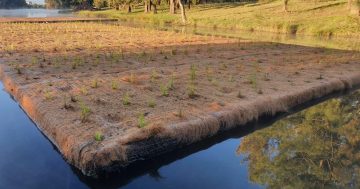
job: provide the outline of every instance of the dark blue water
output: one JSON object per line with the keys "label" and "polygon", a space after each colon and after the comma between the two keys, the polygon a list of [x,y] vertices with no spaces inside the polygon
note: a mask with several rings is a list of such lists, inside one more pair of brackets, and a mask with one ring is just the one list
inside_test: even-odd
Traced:
{"label": "dark blue water", "polygon": [[[48,140],[41,133],[13,99],[4,91],[0,89],[0,116],[1,120],[0,127],[0,189],[34,189],[45,188],[49,189],[54,188],[64,189],[73,188],[79,189],[84,188],[191,188],[262,188],[248,180],[247,165],[240,162],[241,158],[235,151],[241,140],[237,139],[230,139],[204,150],[188,156],[184,158],[163,166],[156,170],[145,171],[138,176],[127,178],[121,176],[110,181],[101,181],[87,180],[82,177],[67,164]],[[4,87],[0,84],[1,89]]]}

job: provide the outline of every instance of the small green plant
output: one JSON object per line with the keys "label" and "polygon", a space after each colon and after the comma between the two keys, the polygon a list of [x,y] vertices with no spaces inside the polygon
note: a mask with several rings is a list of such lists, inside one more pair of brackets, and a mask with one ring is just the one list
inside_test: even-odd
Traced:
{"label": "small green plant", "polygon": [[80,104],[81,112],[81,122],[83,123],[87,121],[88,121],[88,119],[91,113],[91,109],[83,103]]}
{"label": "small green plant", "polygon": [[169,96],[169,89],[168,85],[165,85],[161,84],[160,87],[160,89],[162,96]]}
{"label": "small green plant", "polygon": [[51,100],[53,97],[51,92],[47,90],[46,92],[45,90],[44,96],[46,100]]}
{"label": "small green plant", "polygon": [[112,81],[111,83],[111,87],[113,90],[117,90],[118,88],[118,83],[116,81]]}
{"label": "small green plant", "polygon": [[95,79],[92,81],[91,88],[98,88],[98,81],[99,80]]}
{"label": "small green plant", "polygon": [[189,98],[195,98],[197,96],[196,93],[196,89],[194,84],[190,84],[188,87],[188,94]]}
{"label": "small green plant", "polygon": [[249,83],[251,84],[254,89],[256,89],[258,84],[257,83],[257,77],[256,72],[255,72],[251,74],[249,78]]}
{"label": "small green plant", "polygon": [[32,66],[33,66],[37,64],[38,64],[38,59],[36,57],[32,57],[31,67]]}
{"label": "small green plant", "polygon": [[144,128],[146,125],[147,124],[145,118],[144,114],[140,114],[139,118],[138,119],[138,127],[140,128]]}
{"label": "small green plant", "polygon": [[153,108],[155,108],[156,104],[155,100],[152,99],[148,101],[148,107]]}
{"label": "small green plant", "polygon": [[88,91],[86,87],[84,86],[80,88],[80,90],[81,94],[86,95],[88,94]]}
{"label": "small green plant", "polygon": [[171,91],[172,90],[175,88],[174,83],[175,77],[176,76],[172,75],[168,83],[168,87]]}
{"label": "small green plant", "polygon": [[131,101],[131,98],[129,94],[127,93],[126,92],[122,99],[122,101],[123,105],[127,106],[131,104],[130,99]]}
{"label": "small green plant", "polygon": [[75,69],[79,66],[83,64],[82,59],[78,57],[74,58],[74,59],[72,63],[72,69]]}
{"label": "small green plant", "polygon": [[94,137],[95,141],[98,141],[99,142],[104,140],[104,137],[101,132],[96,132]]}
{"label": "small green plant", "polygon": [[196,68],[194,64],[192,64],[190,68],[190,77],[191,81],[195,81],[196,77]]}
{"label": "small green plant", "polygon": [[157,78],[158,80],[158,75],[156,71],[157,70],[152,70],[151,77],[151,82],[154,83]]}

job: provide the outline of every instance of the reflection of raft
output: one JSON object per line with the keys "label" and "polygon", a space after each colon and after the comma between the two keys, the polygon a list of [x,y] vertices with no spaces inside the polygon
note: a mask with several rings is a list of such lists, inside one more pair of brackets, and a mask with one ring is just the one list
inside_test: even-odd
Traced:
{"label": "reflection of raft", "polygon": [[61,17],[57,18],[0,18],[0,23],[51,23],[70,22],[113,22],[118,21],[117,19],[99,18],[72,18]]}

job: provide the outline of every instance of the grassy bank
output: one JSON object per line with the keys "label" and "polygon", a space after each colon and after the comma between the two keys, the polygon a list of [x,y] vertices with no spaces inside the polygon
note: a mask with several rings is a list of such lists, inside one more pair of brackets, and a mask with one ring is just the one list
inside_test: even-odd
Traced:
{"label": "grassy bank", "polygon": [[[239,29],[255,31],[265,31],[281,33],[286,33],[310,35],[329,37],[330,36],[355,37],[360,37],[360,18],[349,14],[346,0],[336,0],[317,2],[307,2],[298,0],[294,0],[289,2],[289,12],[283,12],[282,1],[276,1],[269,3],[235,3],[213,4],[207,4],[195,6],[187,11],[188,17],[188,24],[194,26],[202,26],[218,28],[224,28]],[[147,14],[143,13],[143,7],[136,7],[132,13],[127,13],[123,11],[110,10],[102,11],[85,11],[78,13],[82,16],[95,17],[105,17],[116,18],[127,21],[148,22],[156,24],[181,24],[180,15],[172,15],[168,13],[167,7],[161,7],[157,14]]]}

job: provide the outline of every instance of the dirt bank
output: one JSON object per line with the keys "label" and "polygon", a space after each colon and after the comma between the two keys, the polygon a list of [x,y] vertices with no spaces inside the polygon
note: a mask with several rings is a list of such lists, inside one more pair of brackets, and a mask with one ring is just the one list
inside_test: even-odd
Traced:
{"label": "dirt bank", "polygon": [[[5,31],[15,31],[20,33],[26,28],[28,35],[38,32],[48,33],[31,42],[5,40],[5,34],[0,44],[8,48],[0,49],[5,54],[1,57],[0,76],[7,91],[15,97],[23,108],[43,132],[57,147],[67,161],[81,170],[85,175],[95,175],[125,167],[133,162],[157,156],[214,135],[222,131],[241,125],[265,115],[273,115],[278,112],[285,112],[290,108],[331,93],[348,89],[360,83],[360,54],[356,52],[335,50],[269,43],[263,43],[179,34],[168,32],[157,32],[140,29],[95,24],[74,26],[70,23],[61,27],[55,24],[34,26],[30,25],[5,25]],[[65,48],[55,39],[70,36],[69,31],[73,31],[71,40],[66,41]],[[12,43],[18,48],[10,48]],[[101,45],[91,46],[93,42]]]}

